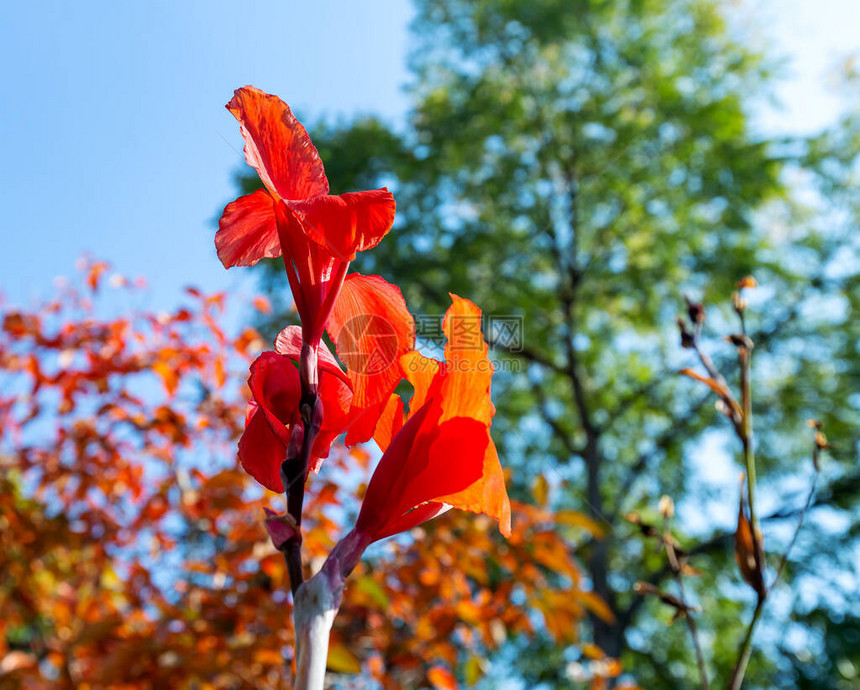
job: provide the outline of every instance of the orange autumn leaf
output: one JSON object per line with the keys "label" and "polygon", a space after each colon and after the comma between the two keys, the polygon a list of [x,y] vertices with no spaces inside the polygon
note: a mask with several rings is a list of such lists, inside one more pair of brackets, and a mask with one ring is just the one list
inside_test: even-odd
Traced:
{"label": "orange autumn leaf", "polygon": [[590,611],[606,622],[611,624],[615,622],[616,618],[615,614],[606,602],[594,592],[590,591],[577,592],[577,599]]}
{"label": "orange autumn leaf", "polygon": [[[278,497],[263,498],[235,459],[235,445],[243,426],[247,391],[243,385],[251,359],[265,346],[255,331],[230,333],[217,310],[238,308],[229,295],[188,294],[186,307],[162,315],[130,308],[121,319],[99,318],[99,300],[84,289],[89,305],[64,296],[56,311],[0,305],[0,372],[13,381],[8,390],[29,392],[9,408],[0,391],[0,434],[9,453],[1,458],[34,477],[34,493],[16,482],[13,471],[0,474],[0,547],[0,572],[11,575],[9,596],[0,597],[0,640],[18,625],[40,630],[48,650],[66,650],[69,640],[86,640],[74,647],[73,680],[82,687],[167,687],[194,684],[214,688],[221,678],[245,678],[262,687],[290,688],[284,669],[294,647],[288,579],[283,557],[272,547],[262,519],[264,504],[282,510]],[[505,640],[537,634],[541,617],[534,605],[510,606],[511,583],[516,582],[529,603],[538,592],[551,591],[560,633],[576,640],[585,611],[574,595],[580,585],[570,577],[552,578],[534,560],[533,543],[556,540],[542,549],[571,573],[577,562],[553,527],[556,523],[553,512],[522,505],[515,516],[515,532],[501,550],[495,521],[454,510],[432,525],[432,537],[380,549],[372,569],[361,563],[345,592],[333,639],[385,687],[429,685],[428,673],[434,665],[469,682],[480,676],[481,661],[461,648],[461,643],[496,650]],[[363,489],[320,480],[308,483],[302,530],[307,561],[315,563],[327,555],[344,527],[335,501],[351,507]],[[14,682],[29,687],[52,687],[68,660],[61,651],[48,651],[34,663],[18,654],[6,662],[16,666]],[[336,441],[328,461],[334,477],[371,464],[379,454],[370,446],[346,450]],[[175,396],[169,393],[155,362],[176,376]],[[32,433],[47,421],[56,426],[57,437]],[[172,573],[170,597],[159,591],[167,571]],[[355,638],[339,634],[357,627],[371,632]],[[207,462],[189,461],[189,449],[203,453]],[[183,549],[182,533],[202,549]],[[487,572],[487,555],[491,552],[498,576]],[[57,415],[67,400],[71,414]],[[63,515],[75,515],[74,530]],[[220,386],[219,361],[227,384]],[[211,323],[200,315],[211,308]]]}
{"label": "orange autumn leaf", "polygon": [[579,511],[571,510],[560,510],[555,512],[555,523],[562,525],[582,528],[597,538],[602,538],[605,534],[605,529],[603,525],[592,518]]}
{"label": "orange autumn leaf", "polygon": [[345,645],[338,643],[334,643],[329,646],[327,661],[327,668],[337,673],[350,674],[356,674],[361,672],[361,664],[357,657]]}
{"label": "orange autumn leaf", "polygon": [[453,674],[446,668],[438,665],[430,668],[427,675],[428,679],[436,690],[455,690],[459,687]]}
{"label": "orange autumn leaf", "polygon": [[753,532],[753,528],[746,514],[746,503],[744,494],[743,485],[741,487],[737,526],[735,536],[735,558],[744,579],[760,597],[765,595],[763,537],[760,531]]}
{"label": "orange autumn leaf", "polygon": [[721,398],[731,409],[736,415],[741,415],[742,411],[740,407],[732,397],[730,392],[724,384],[712,378],[700,375],[691,368],[682,368],[678,373],[705,384]]}
{"label": "orange autumn leaf", "polygon": [[266,296],[262,295],[257,295],[253,300],[252,304],[256,310],[263,314],[270,314],[272,311],[272,307],[271,302]]}
{"label": "orange autumn leaf", "polygon": [[549,492],[549,484],[545,476],[539,473],[532,488],[532,492],[535,502],[538,507],[545,508],[547,504]]}

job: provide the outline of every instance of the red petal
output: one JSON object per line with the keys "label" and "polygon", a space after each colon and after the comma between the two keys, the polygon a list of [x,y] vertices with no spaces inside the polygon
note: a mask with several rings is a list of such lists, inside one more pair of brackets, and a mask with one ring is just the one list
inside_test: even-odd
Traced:
{"label": "red petal", "polygon": [[299,372],[290,359],[275,352],[264,352],[252,363],[249,383],[254,399],[261,409],[273,430],[282,440],[285,447],[289,444],[289,434],[285,427],[299,421],[299,403],[301,395]]}
{"label": "red petal", "polygon": [[328,374],[326,370],[322,370],[320,378],[319,395],[323,403],[323,420],[321,430],[326,431],[331,431],[338,435],[346,429],[350,418],[349,413],[351,408],[352,392],[349,384],[338,377]]}
{"label": "red petal", "polygon": [[414,474],[402,494],[401,502],[410,509],[429,501],[440,501],[440,497],[451,495],[464,490],[480,479],[482,473],[485,453],[489,439],[486,426],[472,419],[460,418],[441,423],[436,429],[427,452],[429,456],[425,466]]}
{"label": "red petal", "polygon": [[399,359],[414,346],[414,321],[406,306],[399,288],[388,283],[380,277],[352,274],[347,277],[329,318],[327,329],[335,345],[340,359],[346,364],[354,395],[351,414],[352,420],[346,440],[347,445],[367,441],[372,437],[376,424],[392,393],[402,377]]}
{"label": "red petal", "polygon": [[256,169],[263,183],[270,192],[286,200],[299,200],[328,193],[328,185],[322,162],[306,131],[283,101],[252,86],[247,86],[235,91],[233,99],[226,106],[239,122],[245,143],[245,156],[247,163]]}
{"label": "red petal", "polygon": [[227,205],[219,221],[219,229],[214,237],[218,257],[226,268],[234,266],[251,266],[264,258],[274,258],[282,255],[272,198],[265,190],[259,190],[251,194],[239,198]]}
{"label": "red petal", "polygon": [[398,519],[387,523],[384,529],[376,535],[375,540],[379,540],[411,529],[438,516],[451,508],[451,506],[441,503],[433,502],[429,502],[418,507],[408,512]]}
{"label": "red petal", "polygon": [[248,421],[238,445],[238,455],[244,469],[262,485],[271,490],[279,493],[283,491],[283,486],[280,476],[280,467],[286,456],[286,447],[274,432],[269,424],[263,411],[258,407]]}
{"label": "red petal", "polygon": [[421,460],[412,454],[413,446],[424,421],[430,410],[429,406],[420,410],[408,421],[394,438],[375,469],[367,488],[356,523],[356,530],[366,535],[374,536],[379,533],[386,523],[395,520],[405,512],[397,501],[399,494],[392,491],[402,488],[402,484],[408,481],[408,472],[411,458],[416,458],[416,463]]}
{"label": "red petal", "polygon": [[332,255],[341,260],[350,261],[355,258],[356,253],[376,246],[391,228],[395,214],[395,201],[393,195],[385,188],[376,190],[317,197],[303,201],[292,202],[288,205],[297,215],[307,236],[327,249]]}
{"label": "red petal", "polygon": [[320,470],[324,459],[328,458],[332,444],[342,431],[336,431],[336,432],[321,430],[315,439],[311,454],[311,458],[309,467],[309,471],[317,474]]}
{"label": "red petal", "polygon": [[416,523],[401,520],[409,512],[429,502],[438,502],[436,498],[462,491],[480,479],[488,440],[486,425],[471,419],[454,419],[437,427],[439,410],[431,403],[417,411],[395,437],[382,458],[369,484],[355,528],[377,539],[390,535],[394,527],[404,525],[406,529]]}

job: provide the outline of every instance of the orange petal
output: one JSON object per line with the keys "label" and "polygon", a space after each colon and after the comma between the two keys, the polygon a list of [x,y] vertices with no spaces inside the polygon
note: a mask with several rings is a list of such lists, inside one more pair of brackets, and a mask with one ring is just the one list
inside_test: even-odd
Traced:
{"label": "orange petal", "polygon": [[401,379],[400,357],[414,347],[414,321],[406,306],[399,288],[388,283],[380,277],[351,274],[346,279],[330,315],[327,327],[340,359],[345,363],[354,394],[351,414],[352,420],[346,441],[350,445],[369,440],[391,394]]}
{"label": "orange petal", "polygon": [[[415,470],[399,496],[407,511],[429,501],[446,502],[443,497],[459,493],[479,480],[483,471],[484,459],[489,437],[485,426],[474,419],[458,418],[442,423],[437,422],[427,450],[428,460],[423,468]],[[410,466],[414,466],[410,457]]]}
{"label": "orange petal", "polygon": [[472,302],[452,294],[452,305],[444,316],[443,329],[448,340],[445,348],[446,370],[442,391],[444,412],[441,421],[459,417],[470,417],[489,425],[495,411],[490,396],[490,384],[494,368],[488,357],[488,347],[483,338],[481,323],[482,311]]}
{"label": "orange petal", "polygon": [[375,190],[316,197],[308,200],[291,202],[289,206],[301,221],[304,231],[309,238],[326,248],[332,255],[341,260],[350,261],[355,258],[356,253],[376,246],[391,228],[395,213],[395,201],[393,196],[386,188]]}
{"label": "orange petal", "polygon": [[511,508],[505,485],[503,472],[494,443],[490,439],[484,455],[482,475],[478,480],[467,488],[454,494],[438,497],[438,501],[456,508],[476,513],[483,513],[497,520],[499,524],[499,529],[503,536],[507,537],[511,536]]}
{"label": "orange petal", "polygon": [[384,452],[389,446],[393,437],[402,427],[404,423],[404,407],[402,399],[396,394],[392,394],[389,399],[377,423],[373,437],[380,449]]}
{"label": "orange petal", "polygon": [[440,370],[440,364],[437,360],[423,356],[417,350],[412,350],[401,357],[400,362],[404,375],[414,389],[413,395],[409,402],[409,409],[411,415],[424,405],[430,393],[432,384]]}
{"label": "orange petal", "polygon": [[235,91],[233,99],[225,106],[240,123],[242,135],[245,141],[245,156],[247,163],[256,169],[263,183],[270,192],[286,200],[298,200],[328,193],[328,185],[322,162],[305,129],[292,113],[289,107],[280,99],[250,85]]}
{"label": "orange petal", "polygon": [[251,266],[264,258],[276,258],[282,254],[278,234],[272,198],[265,190],[259,190],[251,194],[240,197],[226,206],[219,222],[219,229],[214,237],[218,257],[226,268],[234,266]]}

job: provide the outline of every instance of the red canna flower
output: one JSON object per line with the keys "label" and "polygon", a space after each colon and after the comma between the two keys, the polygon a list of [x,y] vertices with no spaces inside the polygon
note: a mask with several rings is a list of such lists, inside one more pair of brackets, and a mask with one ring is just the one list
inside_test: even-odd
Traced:
{"label": "red canna flower", "polygon": [[[311,471],[317,472],[334,439],[346,430],[348,446],[370,440],[390,396],[403,376],[400,358],[414,347],[414,323],[398,288],[379,277],[353,274],[344,283],[343,292],[335,303],[328,328],[348,369],[345,373],[328,348],[322,342],[318,348],[319,382],[318,394],[322,404],[322,423],[311,450]],[[282,491],[281,465],[292,442],[300,447],[302,440],[300,410],[301,388],[299,371],[295,365],[301,358],[303,336],[300,327],[290,326],[281,331],[275,342],[275,351],[262,353],[252,365],[249,381],[252,397],[247,409],[245,430],[239,444],[239,456],[244,468],[262,484],[273,491]]]}
{"label": "red canna flower", "polygon": [[[286,330],[289,334],[279,336],[276,347],[280,351],[263,353],[252,363],[249,384],[253,396],[247,407],[245,430],[239,442],[239,457],[244,469],[266,488],[278,492],[284,491],[280,470],[291,444],[301,446],[303,431],[299,410],[301,387],[297,364],[301,347],[301,330],[294,326]],[[317,472],[323,458],[327,457],[331,444],[347,425],[352,393],[348,379],[327,347],[322,343],[319,349],[319,395],[323,408],[322,424],[311,449],[311,470]]]}
{"label": "red canna flower", "polygon": [[491,365],[480,329],[481,312],[473,303],[452,294],[453,304],[446,314],[443,327],[448,340],[445,351],[446,362],[438,362],[412,351],[403,356],[401,362],[414,391],[408,416],[404,417],[402,401],[396,396],[390,396],[374,437],[385,452],[369,483],[354,531],[362,543],[373,541],[407,530],[453,507],[486,514],[498,520],[501,533],[510,536],[510,505],[498,456],[489,432],[494,409],[490,397]]}
{"label": "red canna flower", "polygon": [[304,341],[313,348],[319,343],[328,317],[346,275],[348,264],[358,252],[375,246],[390,229],[394,218],[395,200],[387,188],[331,196],[322,162],[306,131],[283,101],[254,87],[247,86],[235,91],[234,98],[225,106],[240,122],[247,163],[256,169],[265,188],[231,202],[224,210],[215,239],[218,256],[225,267],[253,265],[263,258],[283,257],[297,309],[301,319]]}

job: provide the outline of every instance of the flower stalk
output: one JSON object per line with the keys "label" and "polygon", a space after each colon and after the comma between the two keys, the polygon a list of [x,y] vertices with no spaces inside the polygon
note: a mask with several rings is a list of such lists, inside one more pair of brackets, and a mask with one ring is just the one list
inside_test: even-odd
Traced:
{"label": "flower stalk", "polygon": [[313,445],[322,425],[323,419],[323,406],[317,391],[319,379],[317,349],[303,342],[300,359],[301,393],[300,409],[302,422],[301,445],[298,455],[288,454],[281,468],[287,506],[287,512],[295,522],[297,534],[290,538],[282,550],[285,557],[290,578],[291,591],[295,597],[303,579],[301,548],[301,520],[305,488]]}

